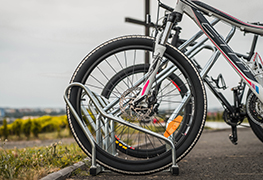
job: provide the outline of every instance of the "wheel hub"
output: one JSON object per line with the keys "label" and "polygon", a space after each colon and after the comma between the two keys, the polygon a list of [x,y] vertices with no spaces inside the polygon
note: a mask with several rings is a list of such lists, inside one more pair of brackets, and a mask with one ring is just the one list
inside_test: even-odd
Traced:
{"label": "wheel hub", "polygon": [[120,99],[119,103],[120,107],[123,117],[128,118],[128,120],[135,121],[139,121],[145,123],[149,123],[151,120],[152,115],[154,114],[153,110],[154,110],[153,105],[148,105],[144,100],[139,103],[140,104],[135,104],[134,101],[140,92],[141,90],[141,88],[137,87],[132,87],[134,88],[130,88],[123,93]]}

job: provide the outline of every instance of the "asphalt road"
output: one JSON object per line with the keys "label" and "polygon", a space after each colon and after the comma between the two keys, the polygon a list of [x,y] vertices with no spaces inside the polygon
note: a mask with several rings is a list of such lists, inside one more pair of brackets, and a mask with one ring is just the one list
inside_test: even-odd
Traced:
{"label": "asphalt road", "polygon": [[144,176],[129,176],[111,172],[103,172],[96,176],[91,176],[87,174],[88,169],[84,169],[76,175],[69,178],[67,180],[93,179],[96,180],[104,179],[115,180],[136,180],[142,179],[146,180],[151,179],[178,179],[182,180],[205,179],[250,179],[248,180],[257,179],[263,179],[263,143],[261,143],[253,133],[251,129],[248,128],[244,129],[238,129],[238,145],[233,145],[227,137],[231,130],[209,131],[205,131],[202,135],[199,141],[192,151],[182,160],[178,163],[180,170],[179,176],[174,176],[166,171]]}

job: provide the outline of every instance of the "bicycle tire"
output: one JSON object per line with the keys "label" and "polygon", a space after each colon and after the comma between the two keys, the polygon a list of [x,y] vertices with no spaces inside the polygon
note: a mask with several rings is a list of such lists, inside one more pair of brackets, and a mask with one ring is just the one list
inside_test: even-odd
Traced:
{"label": "bicycle tire", "polygon": [[255,123],[249,118],[248,117],[249,123],[250,125],[252,130],[257,137],[262,143],[263,141],[263,127]]}
{"label": "bicycle tire", "polygon": [[[250,117],[249,114],[247,117],[251,128],[254,133],[258,139],[262,142],[263,142],[263,129],[262,124],[260,127],[260,125],[255,123]],[[247,95],[247,98],[251,95],[252,91],[250,89]],[[248,109],[247,110],[248,112]]]}
{"label": "bicycle tire", "polygon": [[[181,76],[185,78],[184,83],[187,84],[189,90],[191,90],[191,101],[193,106],[191,115],[184,115],[187,116],[191,116],[191,122],[188,122],[187,126],[182,126],[184,133],[178,136],[181,136],[178,142],[176,142],[177,156],[177,161],[180,161],[193,148],[200,136],[204,126],[206,115],[206,96],[205,89],[200,76],[192,63],[178,50],[167,43],[167,49],[164,55],[164,57],[168,59],[170,63],[175,64]],[[95,79],[94,75],[98,72],[104,74],[105,70],[99,70],[105,65],[101,62],[104,62],[110,66],[115,66],[115,65],[108,62],[110,57],[114,57],[114,54],[130,50],[134,53],[140,50],[144,51],[153,51],[153,38],[145,36],[125,36],[116,38],[106,42],[96,48],[84,58],[75,71],[70,82],[79,82],[98,91],[102,89],[91,83],[86,82],[92,78]],[[155,157],[142,160],[134,159],[127,159],[111,155],[96,144],[96,158],[98,163],[114,171],[126,174],[147,174],[157,172],[167,168],[171,165],[171,151],[169,150]],[[67,107],[67,114],[70,128],[75,139],[84,152],[91,157],[91,146],[76,120]],[[72,87],[69,92],[68,96],[70,101],[81,118],[82,116],[81,111],[82,91],[79,87]],[[110,79],[105,75],[101,75],[106,78],[106,82],[103,85],[107,83]],[[118,59],[117,54],[114,59]],[[120,66],[118,62],[116,66]]]}

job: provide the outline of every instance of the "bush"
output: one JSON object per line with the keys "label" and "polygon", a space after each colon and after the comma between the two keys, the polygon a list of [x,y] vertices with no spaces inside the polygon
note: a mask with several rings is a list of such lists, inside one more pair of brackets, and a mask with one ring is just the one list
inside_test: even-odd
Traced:
{"label": "bush", "polygon": [[12,127],[13,133],[19,137],[20,137],[20,136],[22,132],[22,120],[21,119],[17,119],[12,123]]}
{"label": "bush", "polygon": [[8,139],[9,133],[8,127],[7,126],[7,122],[5,118],[3,121],[3,135],[5,139]]}
{"label": "bush", "polygon": [[41,133],[52,132],[56,130],[56,128],[54,124],[49,122],[50,123],[47,123],[43,124],[41,129]]}
{"label": "bush", "polygon": [[57,131],[59,134],[61,129],[67,127],[68,125],[66,116],[56,116],[52,117],[48,116],[44,116],[37,119],[40,122],[41,126],[41,132],[52,132]]}
{"label": "bush", "polygon": [[33,133],[34,137],[38,138],[38,135],[41,131],[41,125],[39,121],[35,119],[35,120],[32,121],[31,132]]}
{"label": "bush", "polygon": [[0,126],[0,139],[3,135],[3,126]]}
{"label": "bush", "polygon": [[0,127],[0,137],[3,136],[6,138],[10,135],[15,135],[19,137],[20,137],[22,132],[28,138],[29,138],[31,133],[37,138],[39,134],[39,133],[54,132],[54,131],[58,132],[58,136],[60,137],[61,130],[64,128],[68,128],[68,123],[66,115],[62,115],[64,116],[43,116],[32,120],[30,119],[24,120],[20,119],[16,119],[12,124],[7,124],[6,120],[4,121],[4,125]]}
{"label": "bush", "polygon": [[32,124],[31,119],[27,119],[29,120],[25,120],[25,122],[22,127],[22,130],[26,137],[29,139],[31,131],[31,126]]}

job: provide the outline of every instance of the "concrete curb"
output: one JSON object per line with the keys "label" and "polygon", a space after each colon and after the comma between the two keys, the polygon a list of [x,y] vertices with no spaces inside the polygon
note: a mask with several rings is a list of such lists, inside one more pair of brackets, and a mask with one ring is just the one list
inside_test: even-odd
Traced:
{"label": "concrete curb", "polygon": [[72,172],[76,170],[76,169],[83,168],[86,166],[85,160],[86,161],[90,160],[89,159],[89,158],[85,159],[84,160],[74,164],[75,165],[72,165],[68,167],[66,167],[56,172],[50,174],[40,179],[41,180],[64,180],[70,176]]}

